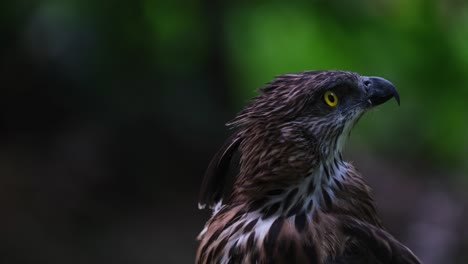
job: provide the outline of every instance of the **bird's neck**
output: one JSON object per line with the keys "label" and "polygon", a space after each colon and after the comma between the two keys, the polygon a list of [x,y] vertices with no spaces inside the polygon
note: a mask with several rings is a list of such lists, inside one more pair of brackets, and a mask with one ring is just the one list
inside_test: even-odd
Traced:
{"label": "bird's neck", "polygon": [[[274,209],[278,207],[277,214],[280,215],[290,216],[305,213],[311,216],[316,210],[324,211],[331,210],[335,204],[336,192],[342,188],[344,179],[347,171],[347,164],[341,158],[341,154],[336,157],[320,162],[317,166],[310,170],[308,174],[300,181],[293,185],[287,186],[282,189],[268,190],[264,196],[268,202],[264,203],[263,209],[259,210],[267,217],[275,213]],[[279,206],[276,206],[277,202]]]}
{"label": "bird's neck", "polygon": [[[235,183],[231,202],[248,205],[248,211],[258,211],[267,217],[274,214],[289,215],[305,211],[312,212],[318,209],[323,210],[329,210],[335,202],[336,193],[342,189],[348,170],[348,164],[344,162],[341,153],[343,145],[349,134],[344,126],[341,134],[333,139],[321,142],[317,137],[305,136],[302,126],[295,127],[290,125],[283,129],[277,130],[266,130],[254,127],[243,131],[244,137],[240,147],[241,156],[240,165],[240,171]],[[268,131],[263,134],[258,135],[256,131]]]}
{"label": "bird's neck", "polygon": [[[268,173],[274,174],[274,172],[266,170],[259,170],[260,175],[253,177],[255,179],[262,182],[253,182],[249,185],[247,180],[244,186],[238,186],[241,192],[234,194],[238,202],[248,205],[247,210],[251,212],[257,211],[263,218],[267,218],[280,215],[289,217],[293,215],[304,213],[310,216],[317,210],[324,211],[331,210],[334,206],[336,193],[343,189],[344,182],[348,171],[348,164],[343,161],[341,153],[337,151],[316,160],[312,165],[306,169],[301,169],[286,171],[286,175],[276,174],[275,177],[267,178]],[[251,185],[256,187],[249,188]]]}

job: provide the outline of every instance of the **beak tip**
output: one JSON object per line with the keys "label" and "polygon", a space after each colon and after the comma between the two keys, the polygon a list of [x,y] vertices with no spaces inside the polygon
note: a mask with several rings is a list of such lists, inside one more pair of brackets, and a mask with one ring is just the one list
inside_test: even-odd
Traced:
{"label": "beak tip", "polygon": [[395,93],[394,97],[398,104],[398,106],[402,105],[400,103],[400,98],[398,93]]}

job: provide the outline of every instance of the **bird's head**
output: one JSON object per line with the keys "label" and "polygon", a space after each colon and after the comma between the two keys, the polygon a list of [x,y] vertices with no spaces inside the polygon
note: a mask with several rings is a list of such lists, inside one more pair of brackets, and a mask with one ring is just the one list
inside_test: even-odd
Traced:
{"label": "bird's head", "polygon": [[341,151],[342,147],[352,128],[363,114],[370,109],[387,101],[394,97],[399,104],[399,96],[393,84],[382,78],[361,76],[355,73],[342,71],[309,71],[296,74],[288,74],[279,76],[260,90],[260,95],[253,99],[249,105],[243,110],[230,125],[247,128],[254,127],[254,134],[260,134],[259,129],[264,131],[263,136],[277,134],[282,142],[301,142],[305,140],[319,148],[320,154],[326,156],[336,151]]}
{"label": "bird's head", "polygon": [[[341,151],[352,128],[363,114],[370,109],[387,101],[393,97],[399,102],[399,96],[394,86],[388,81],[379,77],[367,77],[344,71],[307,71],[295,74],[280,75],[261,89],[259,94],[245,107],[229,125],[236,129],[235,133],[218,152],[210,164],[202,189],[201,204],[209,203],[220,199],[222,190],[226,188],[224,182],[227,174],[236,169],[235,190],[241,193],[258,194],[260,189],[265,190],[296,184],[319,167],[324,167],[331,162],[338,163],[342,160]],[[240,193],[233,196],[241,197]]]}

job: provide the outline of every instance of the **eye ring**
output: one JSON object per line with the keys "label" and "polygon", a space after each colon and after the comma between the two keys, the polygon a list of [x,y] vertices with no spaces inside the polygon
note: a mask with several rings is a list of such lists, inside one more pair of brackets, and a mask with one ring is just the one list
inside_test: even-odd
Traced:
{"label": "eye ring", "polygon": [[335,107],[338,103],[338,98],[336,94],[332,91],[326,91],[324,95],[324,99],[325,103],[331,107]]}

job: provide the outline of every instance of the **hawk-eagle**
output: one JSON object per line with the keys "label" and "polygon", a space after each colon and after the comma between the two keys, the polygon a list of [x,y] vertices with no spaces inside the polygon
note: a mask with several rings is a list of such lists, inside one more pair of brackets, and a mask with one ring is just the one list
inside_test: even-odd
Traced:
{"label": "hawk-eagle", "polygon": [[259,94],[227,125],[236,130],[211,161],[202,184],[199,207],[208,206],[213,209],[213,214],[198,238],[200,242],[196,258],[196,263],[396,263],[421,263],[416,256],[385,229],[377,212],[370,188],[351,164],[344,161],[342,155],[343,147],[353,127],[365,112],[393,98],[399,103],[399,95],[391,82],[379,77],[365,77],[352,72],[340,71],[308,71],[300,73],[280,75],[261,89]]}

